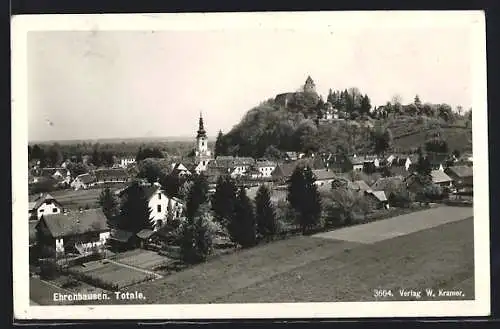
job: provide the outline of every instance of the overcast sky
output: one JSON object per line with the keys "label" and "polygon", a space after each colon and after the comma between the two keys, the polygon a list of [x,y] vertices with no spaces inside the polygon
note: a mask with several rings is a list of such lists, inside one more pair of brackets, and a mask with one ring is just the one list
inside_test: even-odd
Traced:
{"label": "overcast sky", "polygon": [[370,29],[350,29],[328,32],[277,30],[260,31],[254,30],[143,32],[30,32],[28,38],[28,108],[30,140],[52,140],[176,136],[194,136],[200,111],[204,114],[208,134],[214,137],[220,128],[226,132],[241,119],[244,113],[262,101],[279,93],[296,90],[310,74],[314,80],[319,93],[326,97],[329,88],[338,89],[357,87],[372,99],[372,105],[382,105],[396,94],[400,95],[404,103],[412,101],[417,93],[423,102],[448,103],[454,108],[459,104],[468,109],[471,105],[471,66],[470,35],[466,29],[406,28],[399,29],[375,28]]}

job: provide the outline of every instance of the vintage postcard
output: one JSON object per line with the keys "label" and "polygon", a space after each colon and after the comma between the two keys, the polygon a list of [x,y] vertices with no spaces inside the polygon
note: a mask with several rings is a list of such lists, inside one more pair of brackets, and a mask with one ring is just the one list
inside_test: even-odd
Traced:
{"label": "vintage postcard", "polygon": [[480,11],[388,12],[311,12],[16,16],[12,21],[12,70],[13,260],[14,310],[16,319],[173,319],[418,317],[423,316],[488,316],[490,309],[489,211],[485,17]]}

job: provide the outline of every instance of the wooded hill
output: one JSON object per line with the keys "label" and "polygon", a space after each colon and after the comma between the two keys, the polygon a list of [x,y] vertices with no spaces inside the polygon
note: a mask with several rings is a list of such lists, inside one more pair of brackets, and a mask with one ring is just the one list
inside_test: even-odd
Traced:
{"label": "wooded hill", "polygon": [[[276,158],[286,151],[309,152],[376,153],[384,151],[411,152],[431,141],[445,141],[449,152],[456,150],[460,152],[472,150],[471,112],[460,113],[452,111],[448,104],[422,104],[417,95],[413,104],[402,105],[396,100],[379,107],[371,108],[369,97],[360,93],[355,87],[341,92],[331,91],[326,103],[315,93],[298,92],[286,105],[271,98],[248,111],[241,121],[226,134],[220,132],[215,145],[215,154],[220,155],[227,155]],[[325,108],[333,102],[335,108],[347,116],[346,120],[325,120]]]}

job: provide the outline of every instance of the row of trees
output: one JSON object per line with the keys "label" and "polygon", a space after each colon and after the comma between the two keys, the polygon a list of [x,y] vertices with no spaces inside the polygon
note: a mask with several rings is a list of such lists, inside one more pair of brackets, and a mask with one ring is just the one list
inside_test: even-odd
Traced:
{"label": "row of trees", "polygon": [[370,98],[365,93],[364,95],[360,92],[358,88],[350,88],[342,91],[338,90],[334,90],[330,89],[327,97],[327,101],[331,103],[335,108],[341,111],[349,113],[357,112],[360,115],[368,115],[372,107]]}

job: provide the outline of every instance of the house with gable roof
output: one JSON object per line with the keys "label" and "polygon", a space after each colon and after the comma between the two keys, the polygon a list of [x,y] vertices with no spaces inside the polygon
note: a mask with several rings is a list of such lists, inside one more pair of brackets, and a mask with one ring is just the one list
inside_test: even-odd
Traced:
{"label": "house with gable roof", "polygon": [[61,213],[49,216],[42,216],[36,227],[37,240],[39,247],[53,255],[57,258],[63,257],[69,253],[74,254],[84,255],[95,252],[96,250],[104,247],[110,234],[110,230],[107,224],[107,219],[101,209],[90,209],[80,211]]}
{"label": "house with gable roof", "polygon": [[52,196],[48,193],[40,193],[42,194],[35,195],[29,198],[28,210],[29,218],[34,219],[40,219],[43,215],[47,216],[48,215],[60,214],[63,210],[63,206]]}
{"label": "house with gable roof", "polygon": [[95,185],[95,180],[94,176],[93,176],[88,173],[84,173],[86,174],[81,174],[76,177],[75,178],[71,183],[70,185],[74,190],[87,189]]}

